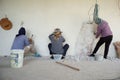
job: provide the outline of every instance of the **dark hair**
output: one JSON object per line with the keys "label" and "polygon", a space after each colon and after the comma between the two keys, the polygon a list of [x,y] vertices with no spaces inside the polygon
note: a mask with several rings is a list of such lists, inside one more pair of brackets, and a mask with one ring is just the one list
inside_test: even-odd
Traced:
{"label": "dark hair", "polygon": [[21,35],[25,35],[26,33],[26,31],[24,27],[21,27],[19,30],[18,35],[17,33],[16,37]]}

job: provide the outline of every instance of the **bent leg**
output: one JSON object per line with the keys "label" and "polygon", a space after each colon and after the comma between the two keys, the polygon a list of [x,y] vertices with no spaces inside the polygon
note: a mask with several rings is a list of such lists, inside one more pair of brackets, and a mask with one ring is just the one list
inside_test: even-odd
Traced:
{"label": "bent leg", "polygon": [[68,43],[67,45],[66,43],[63,48],[64,50],[63,56],[66,56],[66,53],[69,47]]}

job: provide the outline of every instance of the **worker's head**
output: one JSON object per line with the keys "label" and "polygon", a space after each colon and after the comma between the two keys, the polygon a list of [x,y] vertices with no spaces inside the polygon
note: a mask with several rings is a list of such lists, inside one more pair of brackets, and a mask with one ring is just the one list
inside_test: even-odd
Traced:
{"label": "worker's head", "polygon": [[19,30],[18,34],[15,36],[24,35],[26,34],[26,31],[24,27],[21,27]]}
{"label": "worker's head", "polygon": [[97,18],[95,21],[96,24],[100,24],[102,21],[102,19],[101,18]]}
{"label": "worker's head", "polygon": [[62,33],[60,29],[58,28],[57,27],[54,31],[54,35],[57,37],[59,37],[61,34]]}

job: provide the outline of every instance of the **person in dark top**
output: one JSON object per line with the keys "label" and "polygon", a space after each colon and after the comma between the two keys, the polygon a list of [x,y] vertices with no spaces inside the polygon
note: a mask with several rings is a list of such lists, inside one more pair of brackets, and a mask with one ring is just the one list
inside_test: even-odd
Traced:
{"label": "person in dark top", "polygon": [[24,50],[24,54],[26,54],[30,52],[33,52],[35,57],[40,57],[40,56],[36,51],[34,48],[33,44],[33,40],[31,38],[27,38],[26,33],[26,31],[24,27],[21,27],[19,30],[17,35],[16,35],[14,40],[12,46],[11,50],[17,49]]}
{"label": "person in dark top", "polygon": [[30,44],[28,39],[26,35],[26,31],[24,27],[21,27],[19,30],[19,31],[14,40],[12,47],[12,49],[23,49],[23,51],[25,47],[28,46],[30,45],[28,44]]}
{"label": "person in dark top", "polygon": [[54,59],[53,54],[62,54],[62,58],[60,59],[64,59],[66,55],[67,49],[68,51],[69,45],[67,44],[64,45],[62,44],[66,41],[65,40],[61,33],[62,33],[59,28],[56,28],[52,34],[50,36],[49,34],[49,38],[51,42],[52,43],[49,43],[48,47],[50,52],[51,58]]}

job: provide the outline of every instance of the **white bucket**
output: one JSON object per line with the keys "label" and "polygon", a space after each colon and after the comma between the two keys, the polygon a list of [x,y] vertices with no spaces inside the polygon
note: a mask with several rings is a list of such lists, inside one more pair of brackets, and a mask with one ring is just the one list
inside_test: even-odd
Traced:
{"label": "white bucket", "polygon": [[59,61],[57,60],[61,60],[62,55],[58,54],[54,54],[54,56],[53,54],[54,60]]}
{"label": "white bucket", "polygon": [[21,68],[23,65],[23,60],[24,54],[24,50],[17,49],[13,49],[15,50],[12,50],[11,55],[11,62],[10,60],[11,64],[11,67],[14,68]]}
{"label": "white bucket", "polygon": [[99,54],[100,55],[95,55],[95,60],[98,61],[102,61],[103,60],[103,56]]}

